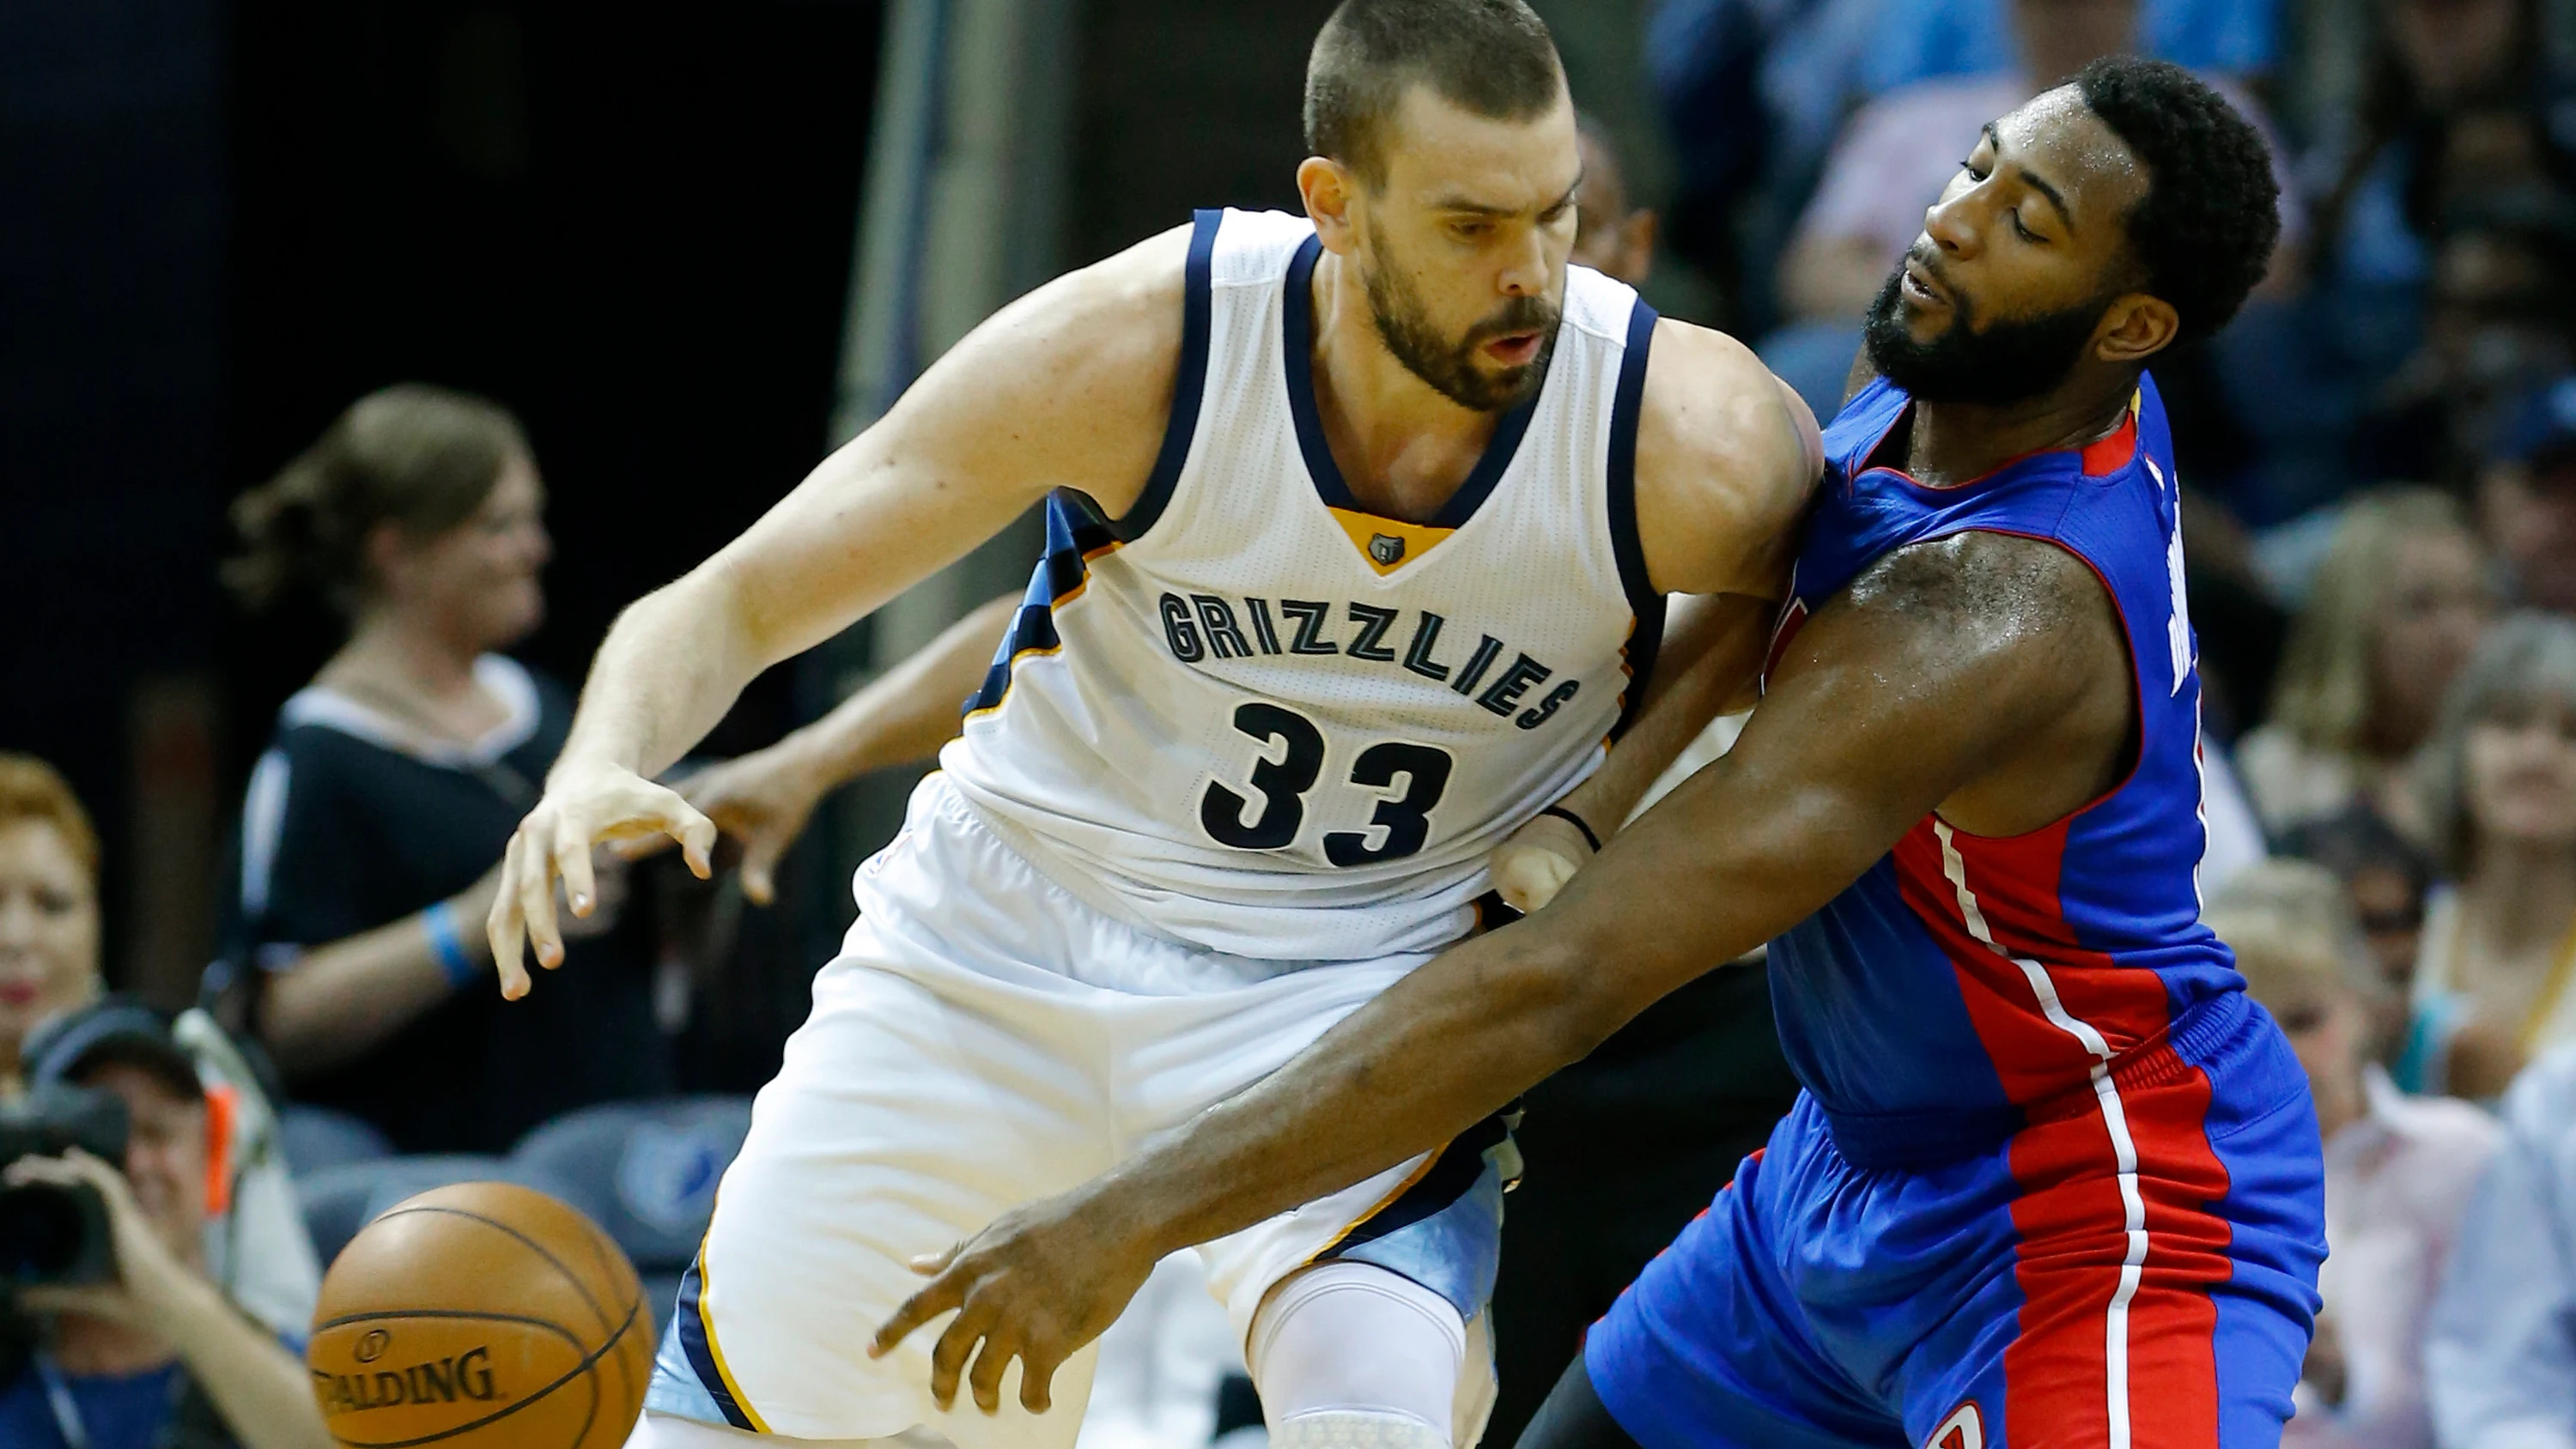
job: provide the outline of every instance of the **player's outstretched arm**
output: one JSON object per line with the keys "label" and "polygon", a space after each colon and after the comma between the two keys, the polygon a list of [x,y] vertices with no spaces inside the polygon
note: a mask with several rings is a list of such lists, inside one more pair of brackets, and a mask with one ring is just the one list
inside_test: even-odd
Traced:
{"label": "player's outstretched arm", "polygon": [[1631,824],[1542,913],[1444,953],[1335,1027],[1287,1066],[1086,1187],[1014,1211],[925,1270],[935,1278],[879,1331],[879,1352],[941,1312],[960,1310],[935,1350],[933,1390],[945,1403],[970,1359],[976,1401],[990,1408],[1009,1358],[1024,1358],[1022,1400],[1041,1409],[1053,1367],[1106,1326],[1163,1253],[1241,1229],[1438,1147],[1548,1074],[1583,1055],[1657,997],[1795,924],[1857,878],[1936,806],[1980,834],[2024,831],[2077,808],[2117,776],[2133,706],[2124,642],[2102,587],[2074,557],[2042,542],[1977,533],[1900,551],[1872,568],[1793,639],[1760,708],[1735,748]]}
{"label": "player's outstretched arm", "polygon": [[1170,405],[1182,329],[1185,228],[1044,286],[1000,311],[953,347],[875,424],[831,456],[752,527],[696,569],[627,608],[602,645],[544,797],[512,836],[488,927],[505,997],[526,993],[522,935],[549,968],[563,959],[553,900],[558,874],[575,915],[591,908],[590,845],[658,833],[679,840],[694,871],[707,875],[716,829],[700,811],[652,779],[707,732],[758,672],[828,637],[979,544],[1055,486],[1085,491],[1113,517],[1125,513],[1149,475]]}
{"label": "player's outstretched arm", "polygon": [[684,799],[742,845],[740,872],[744,893],[754,904],[769,905],[774,898],[773,867],[799,837],[823,796],[867,772],[930,759],[962,730],[962,703],[978,688],[1021,596],[1014,594],[993,599],[953,624],[925,647],[873,679],[820,720],[793,732],[770,747],[707,768],[677,786]]}

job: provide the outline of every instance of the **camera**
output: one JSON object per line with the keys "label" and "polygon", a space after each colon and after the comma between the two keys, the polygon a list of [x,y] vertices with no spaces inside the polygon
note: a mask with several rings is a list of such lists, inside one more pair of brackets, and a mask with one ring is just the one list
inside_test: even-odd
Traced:
{"label": "camera", "polygon": [[[114,1281],[118,1274],[105,1201],[88,1185],[29,1184],[0,1188],[0,1289],[42,1283],[101,1283]],[[122,1169],[129,1128],[125,1103],[111,1092],[56,1084],[39,1086],[16,1102],[0,1102],[0,1165],[30,1156],[59,1156],[76,1146]]]}

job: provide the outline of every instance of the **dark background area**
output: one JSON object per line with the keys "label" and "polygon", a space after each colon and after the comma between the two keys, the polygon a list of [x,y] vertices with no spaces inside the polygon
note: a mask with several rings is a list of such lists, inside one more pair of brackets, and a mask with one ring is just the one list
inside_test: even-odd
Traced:
{"label": "dark background area", "polygon": [[[111,973],[123,983],[170,996],[206,957],[217,840],[278,705],[336,645],[336,625],[310,600],[251,621],[217,591],[226,501],[272,473],[363,391],[411,378],[487,392],[526,420],[551,493],[550,620],[520,652],[532,665],[574,682],[617,607],[696,561],[750,521],[810,467],[826,441],[877,66],[880,7],[857,0],[747,0],[722,6],[425,3],[421,0],[42,5],[7,0],[0,16],[0,500],[0,567],[20,600],[0,666],[0,743],[57,761],[93,808],[108,839]],[[764,743],[787,725],[793,693],[782,670],[747,695],[715,746]]]}

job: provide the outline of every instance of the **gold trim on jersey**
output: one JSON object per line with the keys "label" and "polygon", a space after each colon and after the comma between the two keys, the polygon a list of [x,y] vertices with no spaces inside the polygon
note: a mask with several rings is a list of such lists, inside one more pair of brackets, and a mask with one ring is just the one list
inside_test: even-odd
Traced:
{"label": "gold trim on jersey", "polygon": [[1382,578],[1425,554],[1457,530],[1421,525],[1354,510],[1328,507],[1330,513],[1375,572]]}

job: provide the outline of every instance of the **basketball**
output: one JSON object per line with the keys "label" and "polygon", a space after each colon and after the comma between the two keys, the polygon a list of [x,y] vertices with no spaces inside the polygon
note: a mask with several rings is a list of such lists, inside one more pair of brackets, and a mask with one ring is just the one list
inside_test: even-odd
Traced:
{"label": "basketball", "polygon": [[652,1320],[634,1268],[606,1234],[575,1209],[535,1190],[495,1181],[446,1186],[409,1198],[369,1223],[334,1261],[323,1282],[307,1359],[317,1399],[335,1440],[350,1449],[435,1445],[466,1449],[612,1449],[624,1443],[641,1411],[652,1359]]}

